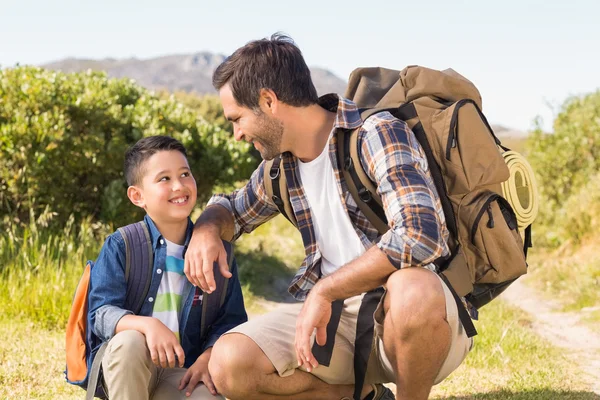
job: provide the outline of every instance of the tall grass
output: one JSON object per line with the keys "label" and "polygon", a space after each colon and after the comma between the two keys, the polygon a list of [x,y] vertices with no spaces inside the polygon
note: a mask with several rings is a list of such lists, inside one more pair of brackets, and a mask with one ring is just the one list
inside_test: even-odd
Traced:
{"label": "tall grass", "polygon": [[95,258],[103,242],[103,238],[108,232],[108,227],[93,222],[89,219],[84,219],[79,224],[74,224],[74,218],[70,217],[61,231],[55,232],[46,229],[53,215],[47,207],[45,212],[38,216],[32,214],[28,224],[16,223],[8,224],[0,234],[0,314],[10,319],[19,318],[35,322],[46,328],[63,328],[68,317],[72,296],[86,260]]}

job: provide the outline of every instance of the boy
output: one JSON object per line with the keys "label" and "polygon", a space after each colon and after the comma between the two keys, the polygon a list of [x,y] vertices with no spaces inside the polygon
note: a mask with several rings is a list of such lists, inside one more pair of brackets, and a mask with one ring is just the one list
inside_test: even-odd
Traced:
{"label": "boy", "polygon": [[187,161],[185,147],[175,139],[165,136],[154,136],[141,139],[126,152],[124,172],[128,183],[127,195],[133,204],[144,209],[147,214],[144,220],[148,227],[154,255],[151,285],[138,316],[124,307],[127,290],[125,275],[125,242],[119,231],[108,237],[92,270],[89,306],[90,312],[90,326],[94,348],[108,340],[102,363],[104,390],[111,399],[175,399],[182,398],[205,399],[222,398],[217,392],[208,371],[208,365],[213,345],[220,335],[247,320],[239,281],[234,268],[227,288],[226,297],[215,321],[204,338],[200,336],[203,291],[191,285],[183,273],[183,258],[191,236],[193,225],[189,216],[196,202],[197,189]]}

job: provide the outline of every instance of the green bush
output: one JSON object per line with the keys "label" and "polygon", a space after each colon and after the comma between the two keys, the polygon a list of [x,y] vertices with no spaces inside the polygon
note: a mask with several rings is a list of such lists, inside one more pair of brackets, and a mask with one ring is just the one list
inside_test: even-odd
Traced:
{"label": "green bush", "polygon": [[545,133],[539,128],[534,131],[526,143],[527,156],[536,174],[540,193],[540,213],[537,219],[534,231],[537,238],[536,242],[543,245],[556,246],[568,240],[578,241],[598,227],[593,222],[597,217],[591,218],[597,207],[592,207],[591,197],[598,198],[597,188],[585,186],[600,175],[600,91],[588,95],[567,100],[562,107],[561,111],[554,122],[554,132],[550,134]]}
{"label": "green bush", "polygon": [[91,72],[68,74],[31,67],[19,67],[0,71],[0,220],[28,221],[30,209],[37,215],[48,205],[57,214],[53,222],[63,226],[69,215],[74,214],[77,220],[89,216],[105,222],[122,224],[140,217],[141,212],[126,201],[125,190],[126,186],[122,170],[125,149],[142,137],[153,135],[168,135],[179,139],[187,148],[189,161],[198,184],[199,202],[206,201],[214,184],[228,184],[249,176],[258,161],[249,153],[249,146],[244,143],[236,143],[229,133],[199,117],[198,113],[172,98],[160,98],[128,79],[108,79],[105,73]]}
{"label": "green bush", "polygon": [[528,157],[536,173],[545,200],[550,202],[551,210],[556,211],[572,194],[576,192],[593,176],[600,170],[600,91],[578,98],[573,98],[566,101],[560,113],[554,122],[554,131],[551,135],[543,133],[541,129],[537,129],[527,141],[527,151]]}

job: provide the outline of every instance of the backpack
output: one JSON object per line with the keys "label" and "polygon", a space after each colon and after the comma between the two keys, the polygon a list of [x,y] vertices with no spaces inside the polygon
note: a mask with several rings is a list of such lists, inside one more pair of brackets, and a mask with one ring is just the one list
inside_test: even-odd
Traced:
{"label": "backpack", "polygon": [[[465,297],[472,307],[472,314],[496,297],[520,276],[527,272],[526,253],[531,244],[531,224],[537,212],[537,196],[534,176],[526,160],[517,153],[503,147],[481,111],[481,96],[473,84],[453,70],[438,71],[418,66],[410,66],[401,71],[379,68],[360,68],[352,72],[344,97],[354,101],[359,108],[363,121],[378,112],[387,111],[409,125],[424,151],[442,206],[449,232],[450,256],[435,261],[441,276],[451,289],[457,303],[461,321],[469,337],[477,334],[470,317],[460,298]],[[352,196],[360,209],[382,235],[389,229],[381,200],[374,184],[363,169],[358,141],[358,130],[337,130],[337,154],[341,172]],[[281,155],[265,164],[264,171],[265,190],[283,215],[297,226],[289,198]],[[520,211],[518,217],[513,209]]]}
{"label": "backpack", "polygon": [[[94,262],[88,260],[75,291],[66,330],[66,368],[65,373],[67,382],[81,387],[87,391],[86,400],[90,400],[96,397],[104,399],[108,398],[101,384],[101,364],[107,342],[94,349],[94,344],[97,340],[89,328],[88,307],[91,271],[94,267]],[[127,294],[125,302],[125,308],[139,314],[150,287],[153,270],[153,249],[147,224],[142,221],[118,229],[124,240],[126,249],[125,276],[127,283]],[[217,317],[218,312],[225,299],[227,288],[228,280],[219,273],[215,273],[216,289],[212,294],[203,294],[201,329],[201,337],[205,337],[208,330]],[[231,243],[223,241],[228,255],[228,264],[231,268],[233,256]]]}

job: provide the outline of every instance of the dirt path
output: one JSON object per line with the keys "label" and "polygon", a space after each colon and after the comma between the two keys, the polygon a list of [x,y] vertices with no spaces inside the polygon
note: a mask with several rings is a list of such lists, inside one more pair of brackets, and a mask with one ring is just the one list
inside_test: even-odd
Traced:
{"label": "dirt path", "polygon": [[600,333],[594,332],[580,323],[580,314],[561,312],[559,304],[543,299],[534,290],[518,280],[500,296],[512,305],[518,307],[531,314],[533,321],[533,329],[541,336],[548,340],[554,345],[564,350],[565,355],[576,362],[586,374],[585,378],[589,383],[591,390],[600,395]]}

